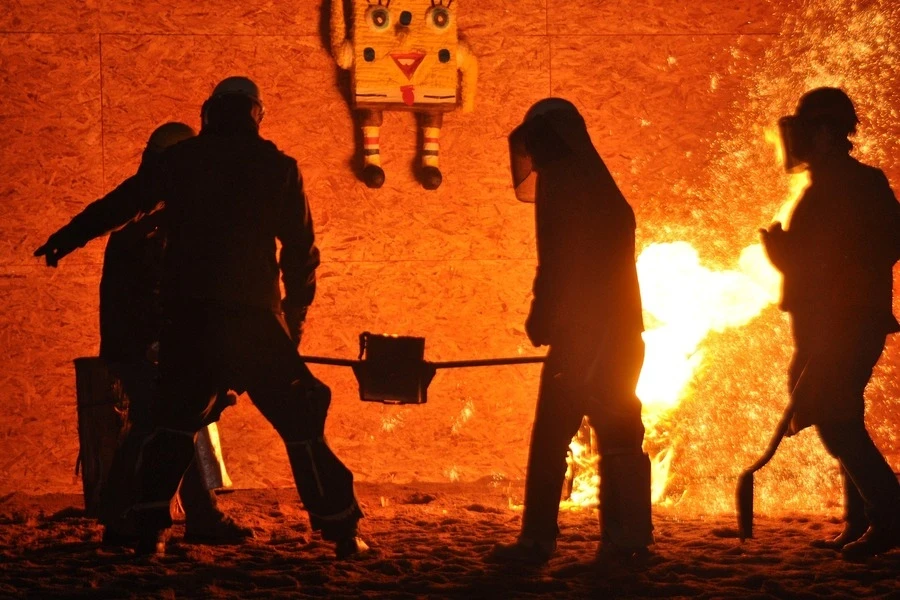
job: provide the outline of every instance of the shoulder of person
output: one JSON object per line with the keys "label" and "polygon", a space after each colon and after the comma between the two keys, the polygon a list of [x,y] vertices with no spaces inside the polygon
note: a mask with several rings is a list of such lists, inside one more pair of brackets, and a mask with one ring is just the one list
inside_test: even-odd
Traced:
{"label": "shoulder of person", "polygon": [[261,146],[265,152],[269,153],[274,157],[283,162],[285,166],[297,168],[297,161],[292,157],[280,149],[278,147],[275,143],[270,140],[260,137],[259,140]]}

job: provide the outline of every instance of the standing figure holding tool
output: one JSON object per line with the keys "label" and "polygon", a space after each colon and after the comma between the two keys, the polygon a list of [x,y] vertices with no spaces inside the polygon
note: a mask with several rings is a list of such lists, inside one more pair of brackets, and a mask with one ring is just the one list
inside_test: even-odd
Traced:
{"label": "standing figure holding tool", "polygon": [[845,527],[839,536],[814,545],[841,550],[845,558],[854,559],[882,553],[900,545],[900,483],[867,432],[864,419],[864,391],[885,345],[886,335],[900,330],[892,311],[892,270],[900,255],[900,207],[882,170],[862,164],[850,155],[852,144],[847,137],[856,131],[858,119],[852,100],[839,88],[817,88],[803,95],[794,114],[779,120],[788,171],[809,170],[811,182],[793,212],[788,231],[779,222],[760,232],[769,259],[784,274],[782,309],[790,314],[795,348],[789,372],[792,408],[787,435],[792,435],[809,426],[815,426],[827,451],[839,461],[844,487]]}
{"label": "standing figure holding tool", "polygon": [[516,542],[495,547],[494,558],[538,563],[547,561],[555,550],[559,530],[557,521],[568,447],[586,415],[595,430],[601,456],[600,522],[602,534],[598,556],[602,559],[623,559],[645,554],[652,538],[650,460],[642,448],[644,428],[641,418],[642,405],[635,393],[644,357],[642,306],[635,263],[635,215],[590,140],[585,122],[574,105],[560,98],[547,98],[532,106],[521,125],[510,136],[511,166],[518,199],[536,203],[538,267],[533,286],[533,304],[524,329],[533,345],[550,347],[543,367],[528,461],[522,530]]}
{"label": "standing figure holding tool", "polygon": [[[154,429],[141,449],[138,471],[141,498],[132,507],[138,538],[134,549],[141,554],[164,554],[167,531],[172,524],[168,505],[192,459],[197,432],[216,418],[216,399],[222,390],[245,391],[284,441],[297,488],[313,528],[334,545],[338,559],[365,552],[369,547],[358,537],[357,524],[362,515],[354,494],[352,474],[327,445],[324,429],[332,392],[312,374],[297,352],[306,311],[314,297],[319,252],[315,244],[311,214],[297,162],[258,134],[264,111],[258,86],[245,76],[222,79],[203,105],[201,134],[166,149],[155,164],[87,208],[35,252],[50,265],[94,237],[162,208],[167,239],[163,265],[162,301],[164,321],[159,346],[160,391],[152,414]],[[279,275],[286,293],[280,296]],[[276,253],[276,241],[282,244],[280,255]]]}

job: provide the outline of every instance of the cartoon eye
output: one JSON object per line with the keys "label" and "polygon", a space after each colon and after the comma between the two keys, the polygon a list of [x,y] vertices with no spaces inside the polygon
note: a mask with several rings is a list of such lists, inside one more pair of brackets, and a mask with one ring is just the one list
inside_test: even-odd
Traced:
{"label": "cartoon eye", "polygon": [[450,14],[446,7],[440,6],[435,6],[429,10],[427,17],[428,22],[434,27],[439,30],[446,29],[450,23]]}
{"label": "cartoon eye", "polygon": [[374,29],[379,31],[387,29],[390,24],[390,13],[387,8],[380,6],[376,6],[369,10],[368,19]]}

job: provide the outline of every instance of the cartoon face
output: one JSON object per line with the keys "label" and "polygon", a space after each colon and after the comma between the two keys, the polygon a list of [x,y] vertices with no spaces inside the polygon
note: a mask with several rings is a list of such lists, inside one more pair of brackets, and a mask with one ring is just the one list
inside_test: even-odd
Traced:
{"label": "cartoon face", "polygon": [[456,106],[459,76],[457,63],[458,43],[456,0],[354,0],[353,46],[354,50],[353,89],[356,107],[363,108],[369,106],[396,109],[424,109],[449,110]]}

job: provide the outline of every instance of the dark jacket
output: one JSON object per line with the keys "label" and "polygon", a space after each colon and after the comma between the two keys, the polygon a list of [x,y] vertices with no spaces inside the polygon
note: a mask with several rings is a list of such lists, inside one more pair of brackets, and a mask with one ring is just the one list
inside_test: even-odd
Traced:
{"label": "dark jacket", "polygon": [[784,275],[782,309],[791,313],[802,327],[818,328],[834,322],[861,321],[883,333],[900,330],[892,311],[892,269],[900,254],[900,207],[883,172],[863,164],[848,155],[837,157],[813,173],[812,181],[793,212],[787,234],[787,249],[781,269]]}
{"label": "dark jacket", "polygon": [[532,317],[547,334],[548,344],[582,346],[585,339],[607,340],[610,348],[620,341],[639,337],[643,329],[642,308],[635,262],[635,216],[592,143],[580,117],[560,115],[564,122],[552,123],[556,134],[566,144],[561,156],[541,157],[537,161],[536,219],[538,266],[533,286]]}
{"label": "dark jacket", "polygon": [[[167,238],[163,275],[163,301],[165,305],[201,300],[237,307],[251,307],[273,311],[298,309],[310,305],[315,293],[315,270],[319,263],[319,252],[314,243],[313,224],[296,160],[280,152],[272,143],[259,137],[255,131],[216,133],[204,130],[197,136],[169,147],[152,167],[144,168],[102,199],[91,204],[66,227],[84,242],[164,207],[162,222]],[[279,266],[286,291],[282,302],[279,286]],[[276,250],[276,240],[282,243],[279,261]]]}
{"label": "dark jacket", "polygon": [[162,311],[160,296],[165,238],[160,225],[163,214],[161,210],[110,234],[105,251],[100,288],[100,357],[112,362],[145,359],[152,345],[158,342],[162,323]]}

